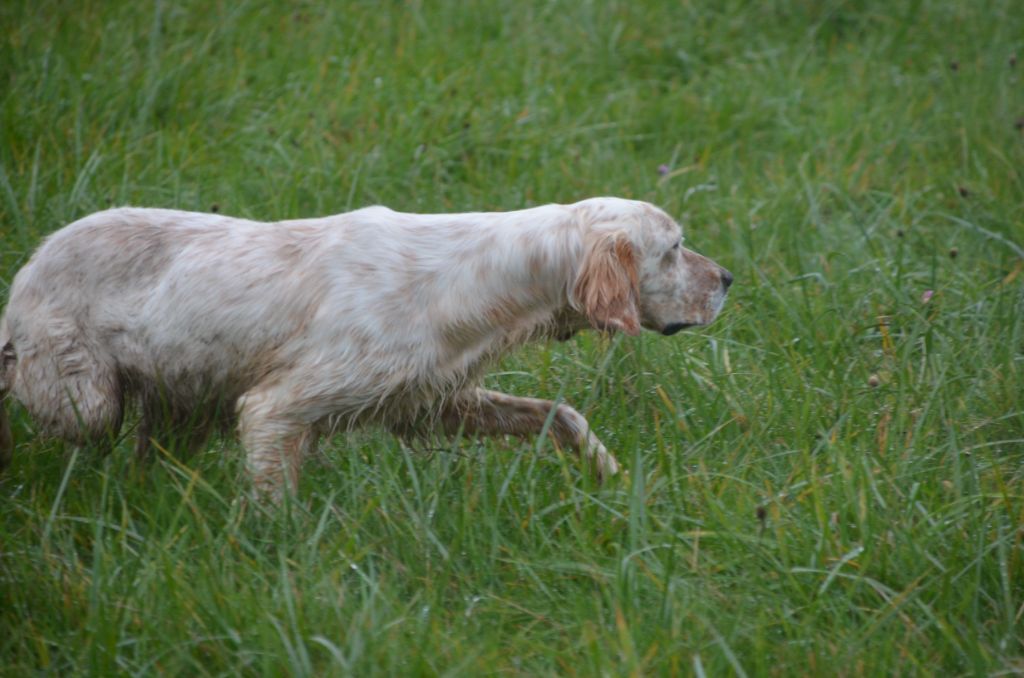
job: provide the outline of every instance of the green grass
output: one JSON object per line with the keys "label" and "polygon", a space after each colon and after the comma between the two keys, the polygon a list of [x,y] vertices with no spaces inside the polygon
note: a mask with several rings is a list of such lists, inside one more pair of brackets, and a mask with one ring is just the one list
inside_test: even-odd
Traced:
{"label": "green grass", "polygon": [[997,675],[1024,671],[1024,273],[1024,130],[1024,62],[1024,9],[1015,0],[626,2],[298,2],[40,2],[0,4],[0,292],[47,232],[111,203],[198,209],[269,219],[326,214],[375,203],[412,211],[510,209],[607,193],[650,200],[686,221],[688,243],[732,269],[737,280],[724,314],[712,328],[671,338],[579,338],[565,345],[530,347],[495,368],[488,386],[575,403],[629,470],[632,480],[596,487],[578,465],[543,442],[461,442],[425,455],[369,431],[333,439],[307,467],[297,501],[272,515],[245,503],[240,448],[222,440],[193,458],[136,463],[127,444],[104,456],[37,439],[27,416],[11,405],[18,450],[0,485],[0,666],[1,674],[342,675]]}

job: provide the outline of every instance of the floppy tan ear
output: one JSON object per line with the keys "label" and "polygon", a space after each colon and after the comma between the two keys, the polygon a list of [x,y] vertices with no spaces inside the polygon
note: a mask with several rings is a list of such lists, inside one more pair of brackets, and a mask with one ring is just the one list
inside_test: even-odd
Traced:
{"label": "floppy tan ear", "polygon": [[604,331],[619,330],[631,335],[637,335],[640,331],[638,270],[635,249],[622,232],[612,232],[594,235],[587,243],[582,263],[573,288],[573,297],[578,307],[587,317],[593,327]]}

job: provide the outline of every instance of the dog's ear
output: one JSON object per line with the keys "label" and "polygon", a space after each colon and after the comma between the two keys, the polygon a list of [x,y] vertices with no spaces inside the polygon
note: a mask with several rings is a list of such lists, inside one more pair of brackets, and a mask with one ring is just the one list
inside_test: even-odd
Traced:
{"label": "dog's ear", "polygon": [[636,250],[623,231],[592,234],[587,239],[582,262],[573,287],[574,307],[584,313],[593,327],[606,331],[619,330],[631,335],[636,335],[640,333],[638,271]]}

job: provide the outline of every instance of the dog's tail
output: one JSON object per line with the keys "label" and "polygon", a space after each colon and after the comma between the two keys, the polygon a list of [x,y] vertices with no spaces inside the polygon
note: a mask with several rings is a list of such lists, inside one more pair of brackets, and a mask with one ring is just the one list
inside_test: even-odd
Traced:
{"label": "dog's tail", "polygon": [[15,366],[17,361],[17,357],[7,329],[6,316],[0,319],[0,362],[0,471],[6,468],[12,459],[14,444],[9,420],[4,402],[13,384]]}

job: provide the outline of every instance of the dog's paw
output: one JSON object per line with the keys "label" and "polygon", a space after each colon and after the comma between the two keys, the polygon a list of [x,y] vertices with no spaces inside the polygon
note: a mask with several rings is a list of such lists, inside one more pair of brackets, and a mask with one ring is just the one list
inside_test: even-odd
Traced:
{"label": "dog's paw", "polygon": [[603,483],[620,473],[621,467],[618,461],[596,437],[590,434],[589,437],[586,456],[592,465],[598,481]]}

